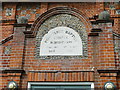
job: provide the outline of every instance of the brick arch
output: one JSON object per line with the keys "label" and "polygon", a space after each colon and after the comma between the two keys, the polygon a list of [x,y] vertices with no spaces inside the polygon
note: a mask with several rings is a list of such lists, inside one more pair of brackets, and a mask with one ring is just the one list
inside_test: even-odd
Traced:
{"label": "brick arch", "polygon": [[[58,7],[51,9],[44,13],[39,17],[36,19],[32,27],[32,30],[34,34],[36,37],[36,49],[35,54],[37,59],[52,59],[50,58],[55,59],[79,59],[88,58],[88,51],[87,47],[88,43],[87,44],[88,38],[88,33],[90,32],[91,26],[88,19],[86,18],[84,14],[83,14],[79,11],[75,9],[66,7]],[[57,56],[49,55],[51,56],[44,54],[46,55],[40,56],[40,51],[39,51],[41,47],[40,47],[43,37],[48,34],[50,30],[54,29],[56,27],[60,27],[63,26],[68,27],[72,29],[79,34],[80,37],[82,42],[81,47],[82,45],[82,49],[79,50],[82,50],[82,54],[80,55],[75,55],[71,57],[71,56],[63,56],[55,55]],[[61,19],[64,18],[63,20]],[[51,22],[52,20],[52,24]],[[61,22],[62,20],[62,24]]]}
{"label": "brick arch", "polygon": [[66,7],[56,7],[54,8],[53,8],[40,15],[34,22],[31,28],[31,31],[33,31],[33,35],[36,36],[40,26],[41,26],[42,23],[50,17],[55,15],[62,14],[69,14],[75,16],[81,20],[84,24],[86,28],[87,32],[88,33],[89,33],[92,27],[91,23],[90,23],[88,18],[85,16],[87,15],[85,15],[80,11],[74,8]]}

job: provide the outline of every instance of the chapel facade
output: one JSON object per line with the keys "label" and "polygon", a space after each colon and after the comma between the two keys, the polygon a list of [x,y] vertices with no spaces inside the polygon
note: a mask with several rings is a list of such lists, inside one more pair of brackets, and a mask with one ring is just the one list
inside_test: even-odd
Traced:
{"label": "chapel facade", "polygon": [[1,48],[1,55],[0,78],[1,82],[0,86],[1,90],[5,90],[9,88],[13,90],[12,88],[23,90],[69,90],[91,90],[95,89],[96,90],[102,89],[108,90],[111,88],[114,90],[120,89],[120,2],[3,2],[2,5],[0,18],[1,20],[1,36],[0,40]]}

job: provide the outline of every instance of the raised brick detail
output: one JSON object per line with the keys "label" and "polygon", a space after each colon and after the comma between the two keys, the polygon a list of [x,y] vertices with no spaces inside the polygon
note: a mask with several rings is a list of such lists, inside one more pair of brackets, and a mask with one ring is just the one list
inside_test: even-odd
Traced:
{"label": "raised brick detail", "polygon": [[25,32],[26,27],[15,27],[14,29],[14,33],[12,47],[11,57],[10,64],[10,68],[20,69],[23,68],[22,65],[23,61],[22,63],[23,59],[24,49],[25,40],[25,36],[23,32],[24,30]]}
{"label": "raised brick detail", "polygon": [[91,82],[89,81],[94,81],[94,72],[90,72],[88,71],[89,72],[85,71],[79,71],[73,72],[75,71],[70,71],[66,72],[66,71],[61,72],[57,71],[59,72],[53,72],[47,71],[49,72],[43,71],[41,72],[37,71],[33,72],[35,71],[32,72],[31,70],[28,74],[28,78],[29,76],[28,81],[51,81],[55,82],[56,81],[61,81],[59,82],[63,81],[63,82],[67,81],[71,82],[72,81],[86,81]]}

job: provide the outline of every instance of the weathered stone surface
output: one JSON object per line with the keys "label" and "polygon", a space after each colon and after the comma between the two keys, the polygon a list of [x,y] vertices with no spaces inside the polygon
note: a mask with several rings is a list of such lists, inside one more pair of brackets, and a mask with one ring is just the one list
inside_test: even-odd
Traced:
{"label": "weathered stone surface", "polygon": [[28,19],[26,17],[22,16],[23,17],[19,17],[17,20],[17,23],[22,24],[28,23]]}
{"label": "weathered stone surface", "polygon": [[109,20],[110,19],[110,15],[108,11],[104,11],[100,13],[98,18],[100,19],[98,20]]}

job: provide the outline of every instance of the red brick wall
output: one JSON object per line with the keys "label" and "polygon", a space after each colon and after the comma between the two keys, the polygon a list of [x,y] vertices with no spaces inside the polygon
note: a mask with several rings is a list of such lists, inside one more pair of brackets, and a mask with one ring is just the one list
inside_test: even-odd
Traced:
{"label": "red brick wall", "polygon": [[2,39],[6,39],[8,37],[12,34],[13,34],[13,26],[11,25],[7,26],[3,26],[1,27],[2,29]]}
{"label": "red brick wall", "polygon": [[[2,82],[3,82],[1,86],[0,87],[7,87],[8,82],[12,80],[16,81],[20,87],[25,88],[27,87],[27,82],[30,81],[81,81],[94,81],[95,83],[95,87],[98,88],[102,88],[105,82],[110,81],[114,82],[115,85],[119,85],[120,80],[118,76],[117,80],[116,81],[116,76],[110,77],[111,76],[106,77],[102,76],[98,73],[97,69],[114,69],[115,65],[114,50],[112,27],[115,32],[119,32],[119,20],[114,18],[115,24],[113,28],[110,23],[104,24],[101,25],[102,32],[99,33],[99,36],[94,36],[96,37],[89,36],[88,39],[88,59],[62,60],[39,60],[35,58],[36,38],[25,38],[25,34],[23,32],[25,29],[25,27],[13,27],[10,22],[3,23],[2,34],[3,39],[5,39],[11,35],[12,33],[13,35],[13,39],[9,40],[5,43],[3,44],[2,55],[2,66],[6,68],[19,69],[24,69],[26,72],[26,74],[15,73],[11,73],[3,74]],[[65,6],[78,9],[80,11],[84,14],[87,19],[94,16],[95,15],[100,13],[104,9],[103,7],[103,3],[85,3],[81,2],[83,3],[28,3],[28,5],[31,5],[30,9],[26,11],[25,10],[29,7],[27,7],[26,3],[4,3],[3,6],[3,18],[4,20],[9,19],[16,19],[17,17],[30,15],[29,20],[29,24],[34,22],[37,17],[36,14],[40,15],[41,14],[52,8],[61,6]],[[5,11],[7,7],[13,8],[12,15],[13,16],[7,16],[5,15]],[[53,70],[64,71],[70,71],[68,70],[74,71],[78,70],[80,72],[51,72],[47,73],[41,71],[45,71],[46,70],[50,70],[55,71]],[[9,54],[5,55],[5,49],[3,49],[7,46],[11,46],[11,50]],[[25,11],[25,13],[21,13],[21,11]],[[32,70],[36,70],[33,73]],[[82,71],[86,71],[87,72],[82,72]],[[19,7],[21,8],[19,11]],[[89,30],[88,35],[90,32]]]}

